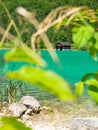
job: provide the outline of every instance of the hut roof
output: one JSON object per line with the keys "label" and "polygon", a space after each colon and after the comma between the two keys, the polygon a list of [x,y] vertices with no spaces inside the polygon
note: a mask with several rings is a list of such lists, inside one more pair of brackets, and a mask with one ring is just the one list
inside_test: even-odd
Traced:
{"label": "hut roof", "polygon": [[70,45],[70,43],[68,42],[57,42],[56,45],[61,44],[63,46]]}

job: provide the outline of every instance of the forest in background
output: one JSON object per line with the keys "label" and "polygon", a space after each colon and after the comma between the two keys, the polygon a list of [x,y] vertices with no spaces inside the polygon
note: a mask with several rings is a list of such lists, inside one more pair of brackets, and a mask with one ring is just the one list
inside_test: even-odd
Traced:
{"label": "forest in background", "polygon": [[[98,1],[98,0],[65,0],[59,1],[61,0],[36,0],[38,1],[32,0],[22,0],[24,1],[16,0],[3,0],[4,3],[8,9],[11,15],[17,26],[23,41],[30,46],[30,39],[32,34],[36,31],[32,24],[24,18],[18,14],[16,12],[16,8],[21,6],[28,10],[28,11],[35,12],[36,17],[40,23],[53,9],[55,9],[57,7],[66,5],[71,6],[87,6],[92,9],[97,9]],[[57,30],[53,27],[49,28],[47,32],[48,37],[53,45],[59,41],[66,42],[66,41],[72,43],[72,24],[66,27],[62,26],[61,26],[59,30]],[[6,14],[4,9],[1,4],[0,7],[0,26],[4,27],[6,29],[8,25],[9,21],[7,14]],[[11,33],[17,37],[17,35],[13,27],[10,30]],[[92,23],[97,29],[98,27],[98,23]],[[41,48],[45,47],[44,46],[42,40],[41,43]],[[8,41],[9,40],[5,41],[8,42]]]}

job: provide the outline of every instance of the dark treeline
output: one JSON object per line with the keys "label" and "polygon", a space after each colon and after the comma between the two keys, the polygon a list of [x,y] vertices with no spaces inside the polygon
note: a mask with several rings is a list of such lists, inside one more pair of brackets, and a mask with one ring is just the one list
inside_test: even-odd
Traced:
{"label": "dark treeline", "polygon": [[[26,42],[28,45],[30,42],[30,38],[32,34],[36,31],[34,27],[26,20],[18,14],[16,12],[16,8],[20,6],[24,7],[25,8],[29,11],[35,12],[37,18],[40,23],[49,13],[51,11],[57,7],[66,5],[77,6],[87,6],[92,9],[97,9],[98,1],[98,0],[22,0],[3,0],[4,3],[8,9],[18,28],[22,38],[24,42]],[[63,27],[59,28],[61,29],[57,31],[52,28],[47,31],[47,34],[51,42],[55,44],[56,42],[61,41],[65,41],[72,42],[71,39],[71,31],[72,25],[69,25],[69,26],[65,28]],[[9,21],[7,14],[6,14],[4,9],[1,4],[0,7],[0,26],[4,26],[2,27],[7,28]],[[16,34],[13,28],[13,26],[10,31],[10,32],[16,36]]]}

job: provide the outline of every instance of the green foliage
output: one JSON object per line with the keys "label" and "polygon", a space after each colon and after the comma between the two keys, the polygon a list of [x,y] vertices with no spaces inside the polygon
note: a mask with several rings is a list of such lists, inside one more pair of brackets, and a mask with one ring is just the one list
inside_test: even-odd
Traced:
{"label": "green foliage", "polygon": [[[61,6],[67,5],[74,6],[83,6],[81,5],[87,6],[92,9],[97,9],[98,1],[98,0],[89,1],[87,0],[77,0],[79,1],[73,0],[61,0],[63,1],[57,0],[35,0],[22,0],[24,1],[16,0],[2,0],[8,9],[11,14],[11,15],[17,26],[21,35],[22,39],[26,44],[30,43],[30,39],[31,35],[35,32],[35,29],[30,23],[20,16],[19,17],[16,13],[16,8],[20,6],[23,7],[32,12],[34,12],[36,13],[36,17],[39,21],[40,22],[48,15],[50,11],[51,11],[55,8]],[[49,29],[51,30],[47,32],[48,36],[52,42],[54,44],[59,41],[65,41],[72,42],[71,28],[69,26],[67,27],[69,31],[66,30],[66,27],[65,29],[65,33],[63,28],[61,28],[59,29],[61,30],[54,34],[55,28],[53,32],[52,30],[54,29]],[[4,27],[5,29],[8,25],[9,21],[8,17],[5,12],[0,3],[0,25]],[[17,36],[13,28],[11,28],[10,32],[16,36]],[[96,24],[95,27],[98,27],[98,24]],[[51,37],[53,38],[50,38]],[[30,47],[30,44],[29,45]]]}
{"label": "green foliage", "polygon": [[[35,85],[37,85],[42,88],[45,89],[46,89],[51,92],[58,96],[61,99],[65,100],[70,99],[74,99],[74,97],[69,87],[70,87],[66,81],[58,75],[52,71],[50,70],[45,70],[39,67],[33,67],[32,65],[28,66],[30,65],[26,66],[24,66],[17,71],[9,72],[8,71],[7,77],[11,79],[23,80],[29,82],[30,82]],[[33,63],[33,59],[19,48],[15,49],[14,49],[6,53],[5,58],[6,60],[11,61],[22,61],[20,62],[24,61],[31,64],[32,63],[34,65],[38,65],[39,62],[35,62],[35,60]],[[35,57],[33,58],[40,62],[40,59],[37,59]]]}
{"label": "green foliage", "polygon": [[18,101],[18,100],[21,96],[22,88],[24,84],[22,81],[18,81],[14,79],[15,80],[8,80],[5,90],[4,89],[4,85],[3,87],[3,91],[5,94],[3,95],[5,95],[3,99],[3,101],[6,100],[10,105],[10,103]]}
{"label": "green foliage", "polygon": [[12,49],[12,51],[8,52],[6,56],[5,54],[5,59],[8,61],[15,61],[13,62],[17,61],[26,62],[32,64],[36,64],[42,66],[45,62],[45,61],[40,59],[40,57],[38,57],[38,55],[34,52],[32,50],[32,55],[30,52],[29,54],[22,49],[20,48],[16,48]]}
{"label": "green foliage", "polygon": [[93,26],[89,25],[80,25],[82,26],[74,27],[72,31],[73,31],[73,41],[75,44],[75,48],[79,49],[85,47],[87,47],[88,51],[89,51],[93,58],[97,60],[98,56],[97,54],[98,52],[98,39],[97,35],[98,37],[98,32],[96,32]]}
{"label": "green foliage", "polygon": [[21,122],[16,119],[17,118],[11,117],[2,117],[0,120],[0,130],[31,130],[31,128],[27,127]]}
{"label": "green foliage", "polygon": [[22,68],[15,72],[9,72],[7,75],[8,78],[14,78],[18,80],[22,80],[27,81],[35,85],[39,85],[38,86],[51,92],[56,95],[61,99],[66,100],[70,99],[74,99],[74,97],[71,91],[67,82],[62,78],[58,75],[52,71],[51,70],[47,70],[47,71],[40,68],[32,67],[33,66],[29,67],[31,66],[26,66],[22,67]]}
{"label": "green foliage", "polygon": [[83,92],[85,86],[88,86],[88,93],[92,98],[92,99],[96,101],[97,105],[98,103],[98,72],[90,74],[87,74],[83,77],[81,81],[76,84],[76,92],[77,96],[81,96]]}
{"label": "green foliage", "polygon": [[[30,64],[28,66],[24,66],[17,71],[9,72],[8,71],[7,77],[11,79],[23,80],[29,82],[30,82],[35,85],[37,85],[42,88],[45,89],[46,89],[51,92],[58,96],[61,99],[66,100],[70,99],[74,99],[74,97],[70,89],[70,87],[66,81],[61,77],[52,71],[50,70],[45,70],[39,67],[36,67],[41,64],[40,58],[37,57],[37,55],[33,55],[33,57],[32,57],[25,52],[27,51],[24,51],[20,48],[15,48],[5,54],[5,60],[10,61],[17,61],[17,62],[19,61],[24,62],[24,61]],[[34,65],[35,67],[32,66]]]}
{"label": "green foliage", "polygon": [[73,28],[73,41],[75,44],[76,48],[80,48],[87,45],[89,42],[89,41],[92,37],[94,32],[94,28],[92,26],[88,25],[87,26],[85,25],[80,25],[82,26]]}
{"label": "green foliage", "polygon": [[94,59],[97,60],[98,58],[98,54],[97,56],[98,52],[98,39],[97,35],[98,37],[98,32],[94,32],[93,36],[90,42],[89,43],[88,50]]}
{"label": "green foliage", "polygon": [[[82,20],[83,24],[81,24],[76,27],[74,27],[72,31],[73,35],[72,38],[73,36],[73,40],[75,48],[80,49],[84,47],[86,47],[86,49],[90,52],[91,56],[95,59],[93,60],[98,60],[98,33],[95,29],[94,26],[93,26],[90,24],[88,24],[88,21],[84,20],[82,16]],[[98,72],[94,72],[96,73],[86,74],[82,79],[82,80],[77,83],[76,83],[75,87],[76,86],[75,92],[76,90],[76,94],[79,98],[82,95],[84,90],[85,90],[84,88],[88,86],[88,93],[97,104],[98,104]],[[98,14],[98,12],[94,13],[97,14]],[[88,19],[88,15],[86,18]],[[91,22],[91,18],[89,18],[90,20]]]}
{"label": "green foliage", "polygon": [[81,81],[81,82],[76,83],[75,85],[76,87],[75,92],[78,97],[79,97],[83,94],[84,86],[84,82]]}

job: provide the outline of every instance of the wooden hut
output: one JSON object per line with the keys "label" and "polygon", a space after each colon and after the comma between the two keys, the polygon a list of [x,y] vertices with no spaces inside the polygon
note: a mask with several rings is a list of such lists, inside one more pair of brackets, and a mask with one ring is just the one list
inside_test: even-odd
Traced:
{"label": "wooden hut", "polygon": [[57,42],[55,46],[56,50],[62,50],[71,49],[71,46],[69,42],[58,42],[58,44]]}

